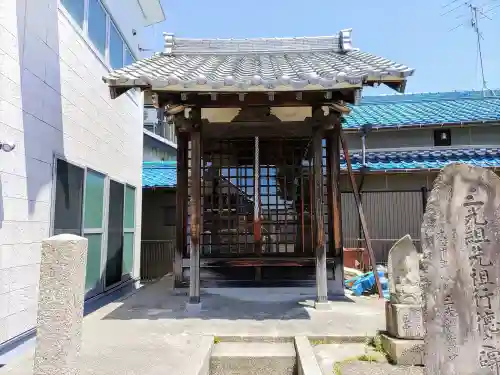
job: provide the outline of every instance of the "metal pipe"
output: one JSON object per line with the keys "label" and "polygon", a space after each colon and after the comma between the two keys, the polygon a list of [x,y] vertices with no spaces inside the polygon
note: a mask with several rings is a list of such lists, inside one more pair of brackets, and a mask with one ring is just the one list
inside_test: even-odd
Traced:
{"label": "metal pipe", "polygon": [[260,153],[259,149],[260,145],[258,136],[256,136],[254,142],[254,239],[257,252],[260,253],[261,251],[261,247],[260,243],[261,241],[261,237],[260,202]]}
{"label": "metal pipe", "polygon": [[361,138],[362,144],[362,165],[365,166],[366,166],[366,133],[363,133]]}
{"label": "metal pipe", "polygon": [[304,196],[304,182],[303,173],[301,170],[301,183],[300,181],[301,191],[300,195],[301,197],[301,236],[302,248],[302,252],[305,252],[305,225],[304,210],[305,212],[304,201],[305,197]]}

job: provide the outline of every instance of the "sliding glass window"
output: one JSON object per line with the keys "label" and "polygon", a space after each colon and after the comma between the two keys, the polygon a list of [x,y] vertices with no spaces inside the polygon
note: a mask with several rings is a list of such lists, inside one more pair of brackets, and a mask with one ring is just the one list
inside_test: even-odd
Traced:
{"label": "sliding glass window", "polygon": [[56,171],[54,201],[53,235],[67,233],[85,237],[88,241],[88,248],[85,287],[86,298],[91,297],[132,277],[134,262],[136,190],[133,186],[123,184],[110,179],[105,175],[96,171],[79,167],[60,159],[56,159]]}
{"label": "sliding glass window", "polygon": [[84,180],[85,169],[73,165],[61,159],[57,159],[56,166],[56,184],[55,188],[53,234],[56,235],[65,233],[77,235],[81,236],[82,232],[82,216],[83,202]]}
{"label": "sliding glass window", "polygon": [[61,3],[70,15],[73,20],[82,28],[83,28],[84,19],[85,13],[85,0],[61,0]]}
{"label": "sliding glass window", "polygon": [[123,227],[124,221],[123,217],[124,209],[124,185],[110,179],[108,214],[108,233],[107,250],[106,271],[105,286],[108,287],[112,286],[118,283],[122,280],[123,268]]}
{"label": "sliding glass window", "polygon": [[134,250],[135,230],[135,196],[136,192],[134,187],[127,185],[125,192],[125,199],[124,222],[124,239],[123,262],[123,274],[131,276],[133,271]]}
{"label": "sliding glass window", "polygon": [[88,11],[88,34],[90,39],[96,48],[103,57],[105,57],[106,48],[107,32],[107,15],[100,1],[101,0],[89,0]]}
{"label": "sliding glass window", "polygon": [[104,227],[104,219],[105,213],[104,209],[105,191],[105,175],[88,169],[85,180],[84,226],[84,235],[88,240],[88,249],[85,286],[86,296],[89,297],[100,292],[102,288],[101,272],[105,228]]}

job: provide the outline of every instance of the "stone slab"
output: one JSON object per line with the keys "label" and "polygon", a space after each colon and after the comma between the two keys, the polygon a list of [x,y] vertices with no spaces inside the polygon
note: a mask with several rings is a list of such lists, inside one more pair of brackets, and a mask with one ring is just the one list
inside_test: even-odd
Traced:
{"label": "stone slab", "polygon": [[488,375],[500,373],[500,178],[490,170],[464,164],[450,164],[443,169],[435,181],[433,189],[429,196],[422,226],[422,242],[423,256],[421,273],[424,301],[424,320],[426,333],[425,344],[426,348],[425,365],[429,374],[466,375]]}
{"label": "stone slab", "polygon": [[186,314],[190,315],[191,316],[195,316],[200,315],[200,314],[202,310],[202,303],[188,303],[190,302],[186,303]]}
{"label": "stone slab", "polygon": [[[213,336],[201,336],[173,335],[163,334],[164,330],[130,322],[124,325],[119,322],[91,327],[87,324],[84,328],[83,342],[78,369],[80,375],[156,375],[160,374],[177,375],[209,375],[210,353],[214,340]],[[22,357],[0,369],[0,375],[33,375],[33,349]]]}
{"label": "stone slab", "polygon": [[314,306],[317,311],[330,311],[332,310],[332,306],[331,306],[330,302],[315,302]]}
{"label": "stone slab", "polygon": [[389,300],[386,303],[386,316],[387,332],[393,337],[405,339],[423,339],[424,335],[422,311],[422,305],[396,304],[392,304]]}
{"label": "stone slab", "polygon": [[395,364],[400,365],[408,365],[412,366],[419,365],[423,365],[424,361],[424,340],[408,340],[395,338],[385,334],[380,334],[381,342],[384,350]]}
{"label": "stone slab", "polygon": [[322,372],[317,360],[315,354],[308,338],[304,336],[295,336],[295,347],[297,358],[297,369],[298,375],[322,375]]}
{"label": "stone slab", "polygon": [[295,348],[293,343],[250,343],[246,342],[240,343],[230,342],[215,344],[210,363],[210,374],[213,375],[260,374],[272,374],[295,375],[297,363]]}
{"label": "stone slab", "polygon": [[335,365],[349,359],[354,359],[361,355],[365,354],[367,348],[365,343],[337,344],[320,343],[313,345],[313,352],[314,352],[318,363],[324,375],[325,374],[332,374]]}
{"label": "stone slab", "polygon": [[222,342],[215,345],[212,351],[212,358],[215,357],[295,357],[296,354],[293,342],[283,343],[266,343],[244,342]]}

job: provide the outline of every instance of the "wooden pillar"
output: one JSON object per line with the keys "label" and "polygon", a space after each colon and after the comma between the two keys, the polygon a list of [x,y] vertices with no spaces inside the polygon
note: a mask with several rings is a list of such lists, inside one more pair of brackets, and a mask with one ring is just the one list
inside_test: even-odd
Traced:
{"label": "wooden pillar", "polygon": [[316,280],[317,298],[316,305],[319,306],[328,302],[327,272],[325,234],[324,217],[324,207],[323,170],[322,166],[323,152],[322,146],[323,132],[322,128],[317,128],[314,133],[312,145],[313,149],[313,165],[314,191],[313,189],[315,212],[314,228],[316,267]]}
{"label": "wooden pillar", "polygon": [[335,125],[333,129],[327,132],[326,141],[327,169],[327,187],[329,227],[329,253],[336,258],[335,264],[343,265],[343,249],[342,226],[340,178],[340,127],[340,123]]}
{"label": "wooden pillar", "polygon": [[192,124],[197,126],[191,131],[191,198],[190,202],[191,222],[190,245],[190,272],[189,301],[190,304],[200,304],[200,261],[201,239],[201,134],[199,124]]}
{"label": "wooden pillar", "polygon": [[175,286],[180,287],[183,281],[182,269],[182,261],[187,249],[187,218],[188,196],[188,150],[189,134],[184,132],[179,132],[177,129],[177,167],[176,212],[176,246],[174,260],[174,270]]}

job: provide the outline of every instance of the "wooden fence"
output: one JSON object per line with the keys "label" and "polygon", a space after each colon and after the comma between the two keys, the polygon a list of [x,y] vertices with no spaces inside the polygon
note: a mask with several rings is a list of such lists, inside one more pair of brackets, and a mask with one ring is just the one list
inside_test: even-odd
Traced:
{"label": "wooden fence", "polygon": [[148,282],[156,280],[173,271],[173,266],[175,247],[175,241],[171,240],[157,241],[145,240],[141,242],[141,256],[140,273],[141,281]]}

